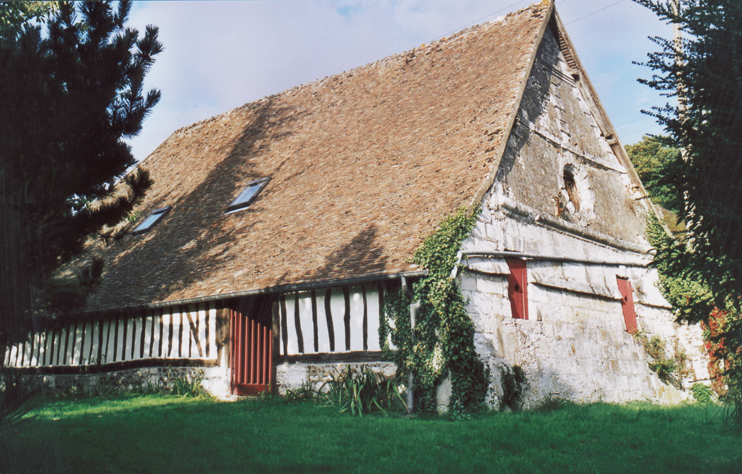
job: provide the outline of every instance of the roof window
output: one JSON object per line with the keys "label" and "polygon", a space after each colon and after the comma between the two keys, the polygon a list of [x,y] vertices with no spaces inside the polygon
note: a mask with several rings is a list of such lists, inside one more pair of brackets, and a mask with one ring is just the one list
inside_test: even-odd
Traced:
{"label": "roof window", "polygon": [[166,206],[168,207],[161,208],[154,211],[132,231],[132,235],[135,235],[149,231],[152,227],[162,219],[172,208],[172,206]]}
{"label": "roof window", "polygon": [[250,182],[234,201],[228,206],[227,211],[228,213],[246,208],[250,206],[270,180],[270,178],[264,178]]}

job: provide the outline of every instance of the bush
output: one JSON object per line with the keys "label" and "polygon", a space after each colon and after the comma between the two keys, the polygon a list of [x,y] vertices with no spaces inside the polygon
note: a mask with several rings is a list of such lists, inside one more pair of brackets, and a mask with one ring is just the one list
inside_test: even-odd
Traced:
{"label": "bush", "polygon": [[348,366],[346,371],[333,376],[331,380],[323,384],[319,389],[319,393],[324,394],[328,402],[339,407],[341,412],[349,412],[353,415],[361,416],[365,414],[380,411],[385,413],[401,409],[404,405],[398,386],[393,379],[387,378],[365,366],[358,369]]}
{"label": "bush", "polygon": [[697,402],[705,403],[709,403],[713,401],[713,390],[708,386],[704,384],[700,383],[694,383],[690,390],[693,397]]}
{"label": "bush", "polygon": [[200,398],[211,398],[210,394],[202,387],[201,383],[203,380],[203,375],[199,375],[194,377],[190,377],[176,378],[173,383],[171,393],[176,396]]}
{"label": "bush", "polygon": [[503,392],[502,399],[502,406],[512,410],[516,410],[520,407],[520,403],[527,380],[525,373],[521,367],[517,365],[511,367],[503,364],[500,368]]}
{"label": "bush", "polygon": [[650,369],[656,373],[663,382],[670,383],[679,388],[680,384],[675,376],[685,376],[689,373],[686,364],[687,358],[684,353],[678,350],[676,345],[675,355],[671,357],[666,357],[666,342],[657,336],[653,336],[649,339],[644,332],[639,332],[633,335],[643,346],[648,356],[653,360],[648,363]]}

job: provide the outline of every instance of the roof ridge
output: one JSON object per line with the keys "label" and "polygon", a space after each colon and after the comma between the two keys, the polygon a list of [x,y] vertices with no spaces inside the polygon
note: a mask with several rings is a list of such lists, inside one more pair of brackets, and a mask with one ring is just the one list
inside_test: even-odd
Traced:
{"label": "roof ridge", "polygon": [[277,97],[290,95],[312,87],[320,87],[325,83],[343,77],[350,77],[359,72],[369,70],[375,66],[412,56],[417,56],[416,52],[424,52],[434,50],[434,47],[444,44],[452,44],[451,40],[464,41],[476,31],[482,32],[486,28],[490,28],[500,24],[504,25],[508,21],[531,10],[535,13],[543,9],[547,9],[549,5],[549,0],[545,0],[539,3],[535,3],[518,10],[496,18],[492,20],[467,27],[449,36],[440,38],[429,43],[424,43],[408,50],[390,55],[351,69],[319,78],[312,81],[300,84],[281,91],[241,105],[224,112],[193,123],[175,130],[172,135],[180,134],[197,129],[206,124],[217,120],[238,111],[247,109]]}

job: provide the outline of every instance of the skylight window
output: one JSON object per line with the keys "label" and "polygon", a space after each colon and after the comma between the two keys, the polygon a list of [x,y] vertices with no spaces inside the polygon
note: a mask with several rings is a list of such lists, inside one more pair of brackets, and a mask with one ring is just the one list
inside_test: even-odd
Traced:
{"label": "skylight window", "polygon": [[167,206],[167,207],[155,210],[143,221],[132,231],[132,235],[143,233],[148,231],[168,213],[172,208],[172,206]]}
{"label": "skylight window", "polygon": [[234,201],[227,207],[227,212],[231,212],[249,207],[254,201],[262,190],[270,180],[270,178],[263,178],[261,179],[250,182]]}

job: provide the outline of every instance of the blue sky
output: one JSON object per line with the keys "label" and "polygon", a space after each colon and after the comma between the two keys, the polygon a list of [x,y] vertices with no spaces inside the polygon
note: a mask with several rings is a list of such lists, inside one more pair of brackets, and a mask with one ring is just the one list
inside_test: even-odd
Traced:
{"label": "blue sky", "polygon": [[[345,71],[446,36],[472,25],[492,20],[533,3],[529,0],[308,0],[304,1],[277,1],[135,2],[128,24],[143,31],[146,24],[158,25],[164,50],[148,75],[145,86],[160,88],[164,97],[146,121],[142,133],[130,141],[136,158],[142,160],[177,129],[264,97],[313,80]],[[558,0],[556,6],[579,57],[624,145],[635,143],[646,133],[662,133],[653,118],[641,114],[640,109],[663,104],[668,100],[635,79],[652,75],[648,68],[633,65],[631,61],[644,61],[647,53],[658,48],[647,36],[671,37],[673,28],[661,22],[648,10],[630,0]]]}

